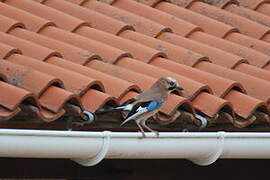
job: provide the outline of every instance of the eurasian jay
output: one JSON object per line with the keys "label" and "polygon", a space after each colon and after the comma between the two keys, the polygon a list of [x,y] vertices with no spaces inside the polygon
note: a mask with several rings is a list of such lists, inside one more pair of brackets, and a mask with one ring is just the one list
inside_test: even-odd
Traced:
{"label": "eurasian jay", "polygon": [[158,80],[149,90],[144,92],[129,100],[120,106],[113,109],[97,111],[96,113],[98,114],[102,114],[106,112],[118,111],[128,113],[124,122],[122,122],[121,126],[125,124],[127,122],[131,120],[134,120],[143,136],[144,137],[145,137],[145,133],[144,132],[143,127],[152,132],[156,133],[157,137],[158,136],[158,132],[152,129],[146,125],[146,120],[155,115],[165,103],[167,101],[169,94],[173,91],[179,91],[183,90],[183,89],[174,78],[168,77],[163,77]]}

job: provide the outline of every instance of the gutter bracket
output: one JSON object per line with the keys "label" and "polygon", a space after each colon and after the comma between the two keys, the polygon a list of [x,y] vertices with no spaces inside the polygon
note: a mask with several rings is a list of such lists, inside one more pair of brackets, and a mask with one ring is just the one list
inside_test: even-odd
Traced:
{"label": "gutter bracket", "polygon": [[217,138],[217,148],[215,152],[209,156],[205,158],[201,158],[191,159],[189,160],[196,164],[202,166],[206,166],[211,164],[218,160],[218,158],[222,155],[224,147],[224,143],[225,135],[226,133],[223,131],[218,132],[219,136]]}
{"label": "gutter bracket", "polygon": [[72,160],[84,166],[94,166],[102,161],[105,157],[106,156],[109,149],[111,136],[110,131],[104,131],[103,143],[101,149],[94,157],[83,159],[79,158],[73,159]]}

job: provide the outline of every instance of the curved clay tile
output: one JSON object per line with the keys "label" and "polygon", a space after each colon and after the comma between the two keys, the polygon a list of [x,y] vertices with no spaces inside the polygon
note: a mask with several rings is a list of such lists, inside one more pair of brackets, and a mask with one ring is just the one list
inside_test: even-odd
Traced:
{"label": "curved clay tile", "polygon": [[82,6],[93,10],[101,13],[108,16],[133,26],[136,30],[137,31],[150,36],[155,37],[159,35],[160,33],[165,32],[171,31],[171,29],[167,27],[161,25],[155,22],[151,21],[147,19],[134,14],[127,11],[122,10],[118,8],[116,8],[107,4],[96,1],[88,1],[84,3],[83,2]]}
{"label": "curved clay tile", "polygon": [[157,22],[163,25],[172,29],[174,33],[178,34],[182,36],[187,36],[197,31],[202,31],[202,29],[201,28],[186,21],[184,21],[171,15],[155,9],[147,6],[143,4],[136,2],[132,0],[115,0],[113,4],[111,4],[115,7],[120,8],[127,11],[151,20],[155,22]]}
{"label": "curved clay tile", "polygon": [[52,22],[40,17],[34,15],[30,13],[19,9],[8,5],[4,3],[0,3],[0,14],[1,14],[10,18],[15,19],[21,22],[23,22],[27,29],[32,30],[30,31],[38,32],[44,28],[48,26],[54,26],[56,25]]}
{"label": "curved clay tile", "polygon": [[213,19],[194,12],[170,3],[168,2],[160,2],[155,8],[161,11],[165,12],[174,16],[177,18],[182,19],[189,22],[194,24],[200,27],[206,32],[213,35],[221,38],[225,36],[229,33],[238,31],[237,29],[233,27],[220,22]]}
{"label": "curved clay tile", "polygon": [[233,121],[233,124],[237,127],[243,128],[251,124],[256,120],[263,121],[269,123],[269,111],[267,108],[266,104],[261,101],[246,95],[240,93],[236,91],[232,91],[225,99],[230,101],[233,105],[234,109],[238,116],[240,116],[239,118],[235,118],[235,121]]}
{"label": "curved clay tile", "polygon": [[240,4],[242,6],[255,10],[261,6],[268,3],[270,1],[268,0],[237,0]]}
{"label": "curved clay tile", "polygon": [[18,49],[8,45],[4,44],[0,42],[0,57],[1,59],[5,59],[12,55],[13,54],[22,54],[22,52]]}
{"label": "curved clay tile", "polygon": [[[137,0],[135,1],[143,4],[144,4],[148,6],[154,7],[155,6],[159,3],[165,0]],[[73,0],[68,0],[71,1],[75,1]],[[171,0],[166,0],[169,1]]]}
{"label": "curved clay tile", "polygon": [[247,36],[244,35],[239,33],[229,33],[224,39],[231,41],[246,47],[251,48],[258,51],[263,53],[269,56],[270,56],[270,50],[269,43],[263,41]]}
{"label": "curved clay tile", "polygon": [[243,91],[241,92],[245,92],[245,91],[241,85],[241,84],[234,81],[229,80],[212,74],[211,73],[207,73],[191,67],[183,65],[170,61],[161,58],[157,58],[152,61],[151,62],[150,64],[166,70],[170,71],[197,81],[210,86],[216,96],[223,97],[233,89],[237,89]]}
{"label": "curved clay tile", "polygon": [[52,112],[43,108],[38,107],[30,105],[21,105],[20,108],[22,109],[21,112],[27,115],[31,115],[35,117],[37,117],[41,120],[47,122],[51,122],[59,118],[65,114],[65,110],[63,109],[62,108],[59,112],[55,113]]}
{"label": "curved clay tile", "polygon": [[73,31],[77,29],[82,26],[90,26],[90,23],[85,22],[75,17],[56,10],[52,8],[48,7],[36,2],[27,0],[12,0],[10,1],[6,1],[5,3],[9,5],[20,9],[31,13],[38,16],[49,20],[53,22],[58,26],[68,31]]}
{"label": "curved clay tile", "polygon": [[265,66],[264,69],[270,71],[270,64],[269,64]]}
{"label": "curved clay tile", "polygon": [[10,111],[5,108],[1,107],[0,108],[0,121],[3,121],[8,120],[12,118],[18,114],[21,110],[21,108],[17,108],[13,111]]}
{"label": "curved clay tile", "polygon": [[39,101],[42,107],[47,109],[55,113],[59,112],[65,105],[67,103],[71,103],[81,108],[82,108],[82,106],[80,100],[78,96],[72,93],[58,87],[52,86],[45,91],[39,99]]}
{"label": "curved clay tile", "polygon": [[123,37],[142,44],[165,53],[169,59],[173,60],[176,62],[190,66],[194,66],[195,64],[200,62],[203,61],[209,61],[208,57],[199,54],[187,49],[182,48],[182,47],[171,44],[164,41],[141,34],[136,32],[130,31],[123,31],[119,36]]}
{"label": "curved clay tile", "polygon": [[230,6],[226,6],[224,9],[230,12],[241,16],[256,22],[265,26],[266,26],[270,27],[270,17],[266,15],[260,13],[243,7],[235,5],[228,5]]}
{"label": "curved clay tile", "polygon": [[79,64],[85,64],[94,59],[101,59],[99,56],[94,53],[77,47],[70,44],[65,43],[61,41],[56,40],[30,31],[19,28],[16,28],[9,32],[9,34],[13,35],[19,38],[27,40],[40,45],[48,48],[53,49],[62,54],[64,58]]}
{"label": "curved clay tile", "polygon": [[259,110],[262,109],[266,110],[267,109],[266,105],[267,104],[262,101],[247,95],[241,93],[237,91],[232,91],[223,99],[225,99],[229,101],[233,104],[235,112],[240,116],[246,119],[247,119],[254,114],[254,112]]}
{"label": "curved clay tile", "polygon": [[231,91],[223,98],[229,101],[233,105],[235,114],[238,115],[233,119],[232,123],[234,126],[242,128],[247,126],[251,124],[256,120],[256,116],[255,115],[262,110],[265,114],[266,116],[269,114],[265,103],[261,101],[250,96],[249,96],[237,91]]}
{"label": "curved clay tile", "polygon": [[73,63],[62,59],[53,57],[54,58],[50,58],[47,62],[56,66],[58,66],[85,76],[86,77],[91,77],[99,80],[103,83],[105,90],[105,92],[117,98],[121,98],[127,91],[132,90],[139,92],[141,91],[139,87],[132,83],[123,80],[118,78],[113,77],[101,72],[76,64]]}
{"label": "curved clay tile", "polygon": [[250,75],[246,74],[236,71],[209,63],[202,62],[198,64],[195,67],[201,70],[205,71],[230,79],[241,83],[246,91],[247,91],[247,94],[251,96],[264,101],[265,102],[269,102],[270,100],[270,91],[266,90],[270,88],[270,82],[268,81],[263,80]]}
{"label": "curved clay tile", "polygon": [[[0,73],[0,81],[8,82],[7,81],[7,76],[4,74]],[[0,60],[1,60],[1,59],[0,58]]]}
{"label": "curved clay tile", "polygon": [[17,110],[15,109],[18,108],[23,101],[29,101],[35,103],[37,102],[37,100],[36,96],[32,93],[23,89],[13,86],[4,82],[0,81],[1,96],[0,101],[0,105],[5,108],[11,111]]}
{"label": "curved clay tile", "polygon": [[[191,5],[189,9],[193,11],[212,18],[224,23],[235,27],[239,29],[241,33],[253,37],[257,39],[260,39],[267,34],[270,33],[270,28],[252,21],[243,17],[230,13],[224,10],[222,10],[216,7],[208,5],[208,4],[200,2],[196,2]],[[252,27],[254,28],[249,28]]]}
{"label": "curved clay tile", "polygon": [[238,0],[220,0],[222,1],[218,0],[205,0],[205,2],[209,4],[220,8],[224,8],[232,4],[236,4],[239,5]]}
{"label": "curved clay tile", "polygon": [[256,11],[266,15],[270,16],[270,4],[265,3],[265,4],[260,5],[256,10]]}
{"label": "curved clay tile", "polygon": [[213,63],[229,68],[233,68],[237,65],[244,62],[247,62],[247,60],[243,58],[236,56],[232,54],[216,48],[208,46],[202,43],[179,36],[172,33],[162,33],[158,38],[162,40],[173,44],[179,46],[183,47],[204,55],[208,56]]}
{"label": "curved clay tile", "polygon": [[32,58],[20,55],[11,55],[7,60],[17,64],[20,64],[24,66],[30,67],[34,69],[51,75],[56,77],[60,79],[64,82],[65,88],[69,91],[73,92],[74,94],[83,95],[89,88],[94,87],[92,86],[97,87],[101,90],[103,90],[103,87],[100,81],[98,81],[89,77],[84,76],[78,73],[74,72],[55,66],[48,63],[42,62]]}
{"label": "curved clay tile", "polygon": [[211,92],[211,89],[206,85],[200,83],[191,79],[185,77],[171,72],[142,62],[129,58],[123,58],[116,63],[117,66],[119,66],[138,72],[156,78],[158,78],[166,76],[170,76],[176,78],[179,83],[184,87],[183,96],[189,99],[193,99],[196,95],[202,91],[206,91]]}
{"label": "curved clay tile", "polygon": [[233,69],[236,70],[252,76],[254,76],[258,78],[264,79],[265,80],[270,81],[270,72],[266,70],[258,68],[254,66],[249,65],[244,63],[240,64]]}
{"label": "curved clay tile", "polygon": [[198,109],[203,113],[212,118],[214,118],[211,120],[215,120],[219,114],[220,113],[223,111],[224,113],[224,111],[228,113],[233,117],[234,116],[233,112],[233,108],[230,102],[226,100],[222,99],[210,94],[205,92],[200,92],[197,97],[192,100],[192,104],[194,108]]}
{"label": "curved clay tile", "polygon": [[168,100],[161,109],[162,110],[159,110],[167,115],[172,116],[177,112],[175,111],[182,109],[192,114],[194,113],[194,111],[192,107],[191,102],[187,99],[183,97],[174,94],[170,94],[170,97],[169,95]]}
{"label": "curved clay tile", "polygon": [[269,43],[270,43],[270,34],[268,34],[264,36],[261,40],[265,41]]}
{"label": "curved clay tile", "polygon": [[137,85],[144,91],[150,88],[155,83],[157,79],[131,70],[124,68],[111,64],[96,60],[94,60],[89,63],[85,66],[92,68],[118,78],[123,79],[127,81],[131,82]]}
{"label": "curved clay tile", "polygon": [[24,24],[20,22],[13,19],[9,18],[5,16],[0,15],[1,26],[0,27],[0,31],[8,33],[6,32],[8,32],[13,29],[17,28],[17,27],[21,28],[25,28]]}
{"label": "curved clay tile", "polygon": [[48,27],[44,29],[39,33],[41,34],[54,39],[73,45],[101,56],[104,61],[109,61],[107,62],[113,63],[119,59],[123,58],[124,57],[128,57],[132,56],[130,54],[118,49],[105,44],[79,35],[54,27]]}
{"label": "curved clay tile", "polygon": [[83,27],[79,29],[75,32],[75,33],[94,40],[99,41],[103,43],[130,53],[134,58],[139,59],[147,63],[152,59],[156,57],[166,57],[166,53],[153,49],[130,40],[101,31],[91,28],[87,27]]}
{"label": "curved clay tile", "polygon": [[49,57],[56,56],[61,57],[61,54],[48,48],[38,45],[29,41],[24,40],[8,34],[0,32],[0,42],[17,48],[21,50],[23,54],[27,55],[29,56],[40,60],[43,61],[49,58]]}
{"label": "curved clay tile", "polygon": [[104,31],[114,34],[118,34],[126,30],[133,30],[133,27],[127,24],[104,15],[100,13],[94,11],[74,4],[66,1],[52,0],[47,0],[42,3],[45,5],[54,8],[58,10],[76,17],[90,23],[92,28],[98,29]]}
{"label": "curved clay tile", "polygon": [[94,89],[90,89],[81,97],[81,101],[83,105],[83,106],[87,111],[94,112],[98,109],[103,107],[104,106],[108,104],[109,105],[115,106],[117,104],[116,99],[109,95],[105,93],[98,91]]}
{"label": "curved clay tile", "polygon": [[247,59],[250,64],[260,67],[263,67],[270,62],[270,57],[262,53],[247,47],[219,38],[205,33],[197,32],[195,33],[193,33],[189,38],[214,47],[221,49],[229,53],[231,53],[240,57]]}
{"label": "curved clay tile", "polygon": [[49,86],[54,85],[61,87],[63,84],[61,80],[56,78],[52,76],[35,70],[31,68],[16,64],[8,61],[0,60],[0,73],[6,74],[7,78],[7,82],[16,86],[18,86],[27,90],[33,93],[38,96],[38,97],[42,95],[42,94]]}

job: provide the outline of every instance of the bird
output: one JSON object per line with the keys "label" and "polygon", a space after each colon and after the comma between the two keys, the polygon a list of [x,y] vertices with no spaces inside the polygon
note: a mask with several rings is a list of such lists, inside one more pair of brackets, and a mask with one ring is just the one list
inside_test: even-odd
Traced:
{"label": "bird", "polygon": [[155,115],[165,103],[167,100],[170,93],[174,91],[179,91],[185,90],[178,84],[177,80],[171,77],[161,77],[154,83],[150,89],[138,95],[133,98],[128,100],[121,105],[112,109],[102,110],[97,111],[96,113],[99,114],[118,111],[120,112],[124,112],[124,114],[127,114],[126,119],[122,122],[120,126],[121,126],[128,122],[132,120],[134,120],[138,127],[139,127],[139,131],[141,132],[143,137],[146,137],[143,127],[150,131],[154,133],[158,136],[158,132],[152,129],[148,126],[146,125],[146,121],[151,117]]}

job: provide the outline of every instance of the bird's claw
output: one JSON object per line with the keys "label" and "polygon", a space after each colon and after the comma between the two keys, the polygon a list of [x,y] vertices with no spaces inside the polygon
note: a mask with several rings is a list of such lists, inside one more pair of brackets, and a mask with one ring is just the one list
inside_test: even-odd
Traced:
{"label": "bird's claw", "polygon": [[152,132],[156,134],[156,137],[159,137],[159,132],[158,131],[154,131]]}

